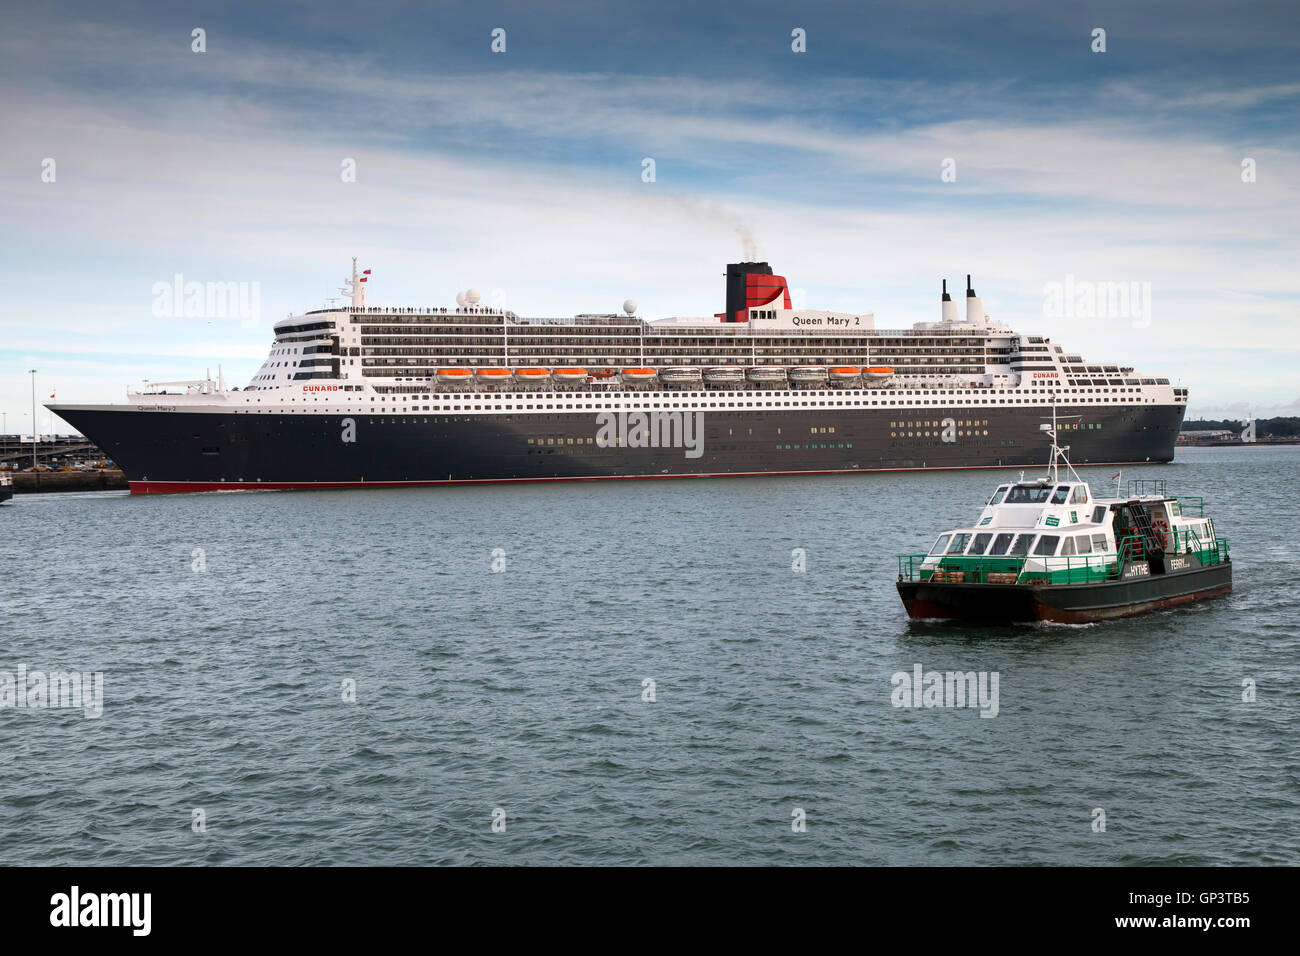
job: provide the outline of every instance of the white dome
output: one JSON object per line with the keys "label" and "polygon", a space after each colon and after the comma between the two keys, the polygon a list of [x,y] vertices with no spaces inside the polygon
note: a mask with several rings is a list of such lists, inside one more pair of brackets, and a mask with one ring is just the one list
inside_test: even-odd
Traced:
{"label": "white dome", "polygon": [[480,294],[478,290],[471,288],[465,294],[466,302],[471,305],[476,305],[480,300]]}
{"label": "white dome", "polygon": [[455,300],[458,306],[462,306],[466,305],[466,293],[462,291],[457,293]]}
{"label": "white dome", "polygon": [[634,314],[637,309],[637,304],[635,300],[629,299],[623,303],[623,308],[626,313],[630,315]]}

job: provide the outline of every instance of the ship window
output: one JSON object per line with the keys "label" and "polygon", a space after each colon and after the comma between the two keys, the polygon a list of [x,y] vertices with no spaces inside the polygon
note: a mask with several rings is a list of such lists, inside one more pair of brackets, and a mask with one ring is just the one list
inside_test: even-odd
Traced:
{"label": "ship window", "polygon": [[1005,496],[1009,486],[1000,486],[997,490],[988,503],[990,506],[1000,504]]}
{"label": "ship window", "polygon": [[1074,488],[1074,492],[1069,503],[1086,503],[1088,496],[1088,489],[1086,485],[1079,485]]}
{"label": "ship window", "polygon": [[1099,506],[1094,509],[1092,519],[1093,523],[1102,523],[1105,517],[1106,509],[1104,506]]}
{"label": "ship window", "polygon": [[930,555],[943,554],[951,537],[952,536],[946,534],[940,536],[933,547],[930,552]]}
{"label": "ship window", "polygon": [[1013,539],[1013,535],[1009,533],[1001,533],[996,536],[988,553],[991,555],[1005,555]]}
{"label": "ship window", "polygon": [[1020,556],[1028,555],[1035,536],[1031,534],[1022,534],[1017,536],[1016,540],[1008,553],[1009,555]]}
{"label": "ship window", "polygon": [[1092,543],[1094,551],[1100,553],[1104,553],[1107,549],[1107,540],[1105,534],[1092,534]]}
{"label": "ship window", "polygon": [[1074,538],[1077,554],[1088,554],[1092,552],[1090,537],[1086,535],[1079,535]]}
{"label": "ship window", "polygon": [[981,533],[975,535],[974,539],[967,553],[971,555],[983,555],[987,549],[988,544],[992,537],[992,533]]}
{"label": "ship window", "polygon": [[1034,555],[1045,556],[1054,555],[1060,539],[1058,535],[1041,535],[1033,551]]}
{"label": "ship window", "polygon": [[1066,503],[1069,493],[1069,486],[1060,486],[1056,488],[1050,503],[1058,505]]}
{"label": "ship window", "polygon": [[1021,485],[1017,485],[1012,488],[1006,503],[1045,503],[1052,492],[1050,487],[1040,487]]}
{"label": "ship window", "polygon": [[1061,551],[1061,556],[1071,556],[1075,554],[1075,550],[1073,538],[1069,537],[1066,537],[1062,546]]}
{"label": "ship window", "polygon": [[959,554],[963,552],[970,540],[971,534],[953,534],[951,544],[947,550],[947,554]]}

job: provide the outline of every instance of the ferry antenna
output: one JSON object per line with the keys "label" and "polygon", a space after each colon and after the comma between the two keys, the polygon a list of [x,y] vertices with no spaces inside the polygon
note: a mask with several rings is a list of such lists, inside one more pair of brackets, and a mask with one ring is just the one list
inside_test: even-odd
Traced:
{"label": "ferry antenna", "polygon": [[1082,415],[1058,416],[1056,410],[1056,400],[1054,395],[1051,408],[1050,424],[1041,425],[1040,429],[1047,434],[1051,443],[1051,449],[1046,479],[1054,483],[1059,480],[1059,462],[1064,461],[1068,474],[1078,481],[1082,481],[1070,462],[1067,453],[1071,446],[1059,446],[1058,441],[1058,422],[1059,418],[1070,419],[1081,419]]}

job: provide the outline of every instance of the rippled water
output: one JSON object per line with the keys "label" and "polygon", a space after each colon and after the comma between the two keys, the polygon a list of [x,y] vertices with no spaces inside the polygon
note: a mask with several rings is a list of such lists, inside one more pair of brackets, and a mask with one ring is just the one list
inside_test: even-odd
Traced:
{"label": "rippled water", "polygon": [[[1171,491],[1203,495],[1234,556],[1235,593],[1199,606],[1106,625],[988,628],[908,623],[894,588],[896,553],[924,549],[942,528],[970,521],[1003,473],[993,471],[755,479],[661,481],[131,498],[122,494],[24,496],[0,509],[0,669],[103,671],[103,717],[52,709],[0,709],[0,863],[135,864],[715,863],[1140,864],[1300,863],[1300,774],[1297,770],[1300,447],[1181,451],[1175,465],[1125,470],[1125,477],[1166,477]],[[891,674],[924,668],[999,673],[999,715],[986,720],[970,709],[894,709]],[[1082,470],[1100,491],[1114,469]],[[1242,702],[1242,679],[1257,681],[1258,700]],[[806,572],[792,571],[793,548],[806,549]],[[1094,807],[1106,811],[1106,832],[1092,832]],[[342,700],[345,679],[356,680],[357,703]],[[791,832],[795,809],[806,813],[807,832]],[[505,810],[506,832],[493,832],[493,809]],[[492,572],[494,548],[504,549],[505,570]],[[195,808],[205,813],[205,833],[191,827]]]}

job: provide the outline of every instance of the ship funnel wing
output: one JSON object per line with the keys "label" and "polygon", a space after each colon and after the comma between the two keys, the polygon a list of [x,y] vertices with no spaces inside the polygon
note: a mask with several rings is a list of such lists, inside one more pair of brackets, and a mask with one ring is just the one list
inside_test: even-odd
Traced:
{"label": "ship funnel wing", "polygon": [[942,283],[941,312],[941,318],[944,323],[950,324],[954,324],[960,321],[957,307],[947,290],[945,278]]}
{"label": "ship funnel wing", "polygon": [[966,322],[978,326],[985,326],[987,318],[980,299],[976,294],[971,284],[971,275],[967,274],[966,300]]}

